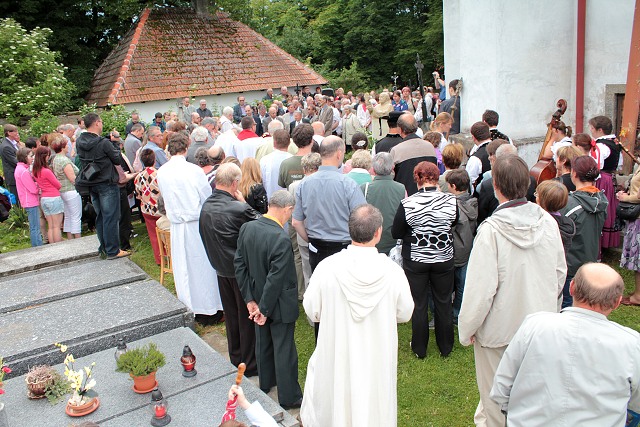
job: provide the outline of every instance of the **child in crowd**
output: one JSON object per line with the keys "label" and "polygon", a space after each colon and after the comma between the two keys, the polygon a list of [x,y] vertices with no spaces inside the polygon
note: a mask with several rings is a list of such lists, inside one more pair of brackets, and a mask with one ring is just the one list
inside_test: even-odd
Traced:
{"label": "child in crowd", "polygon": [[249,418],[252,426],[259,427],[277,427],[275,420],[264,410],[258,401],[256,401],[251,404],[247,400],[241,387],[235,384],[229,389],[227,408],[224,419],[227,419],[221,423],[219,427],[248,427],[248,426],[235,420],[235,410],[238,405],[245,411],[245,415]]}
{"label": "child in crowd", "polygon": [[471,196],[470,191],[470,179],[466,170],[462,169],[456,169],[448,172],[445,178],[448,185],[449,192],[456,196],[456,200],[459,213],[458,221],[452,230],[454,239],[454,284],[455,296],[453,304],[453,310],[454,324],[457,324],[459,314],[463,295],[466,276],[467,266],[477,226],[478,206],[477,199]]}

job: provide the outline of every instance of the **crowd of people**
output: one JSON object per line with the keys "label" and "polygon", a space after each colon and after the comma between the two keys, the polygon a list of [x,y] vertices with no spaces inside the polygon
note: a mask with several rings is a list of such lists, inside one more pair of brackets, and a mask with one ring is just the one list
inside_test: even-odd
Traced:
{"label": "crowd of people", "polygon": [[[158,113],[148,126],[133,112],[123,140],[115,129],[105,132],[99,114],[84,115],[77,130],[71,126],[22,145],[15,126],[5,125],[2,157],[6,182],[28,214],[33,246],[41,244],[45,222],[48,243],[80,236],[81,213],[91,204],[102,255],[110,260],[130,255],[131,209],[139,206],[156,260],[160,263],[155,227],[169,229],[176,294],[203,325],[224,321],[231,364],[247,364],[246,376],[257,376],[263,392],[277,385],[279,402],[285,409],[301,407],[300,418],[304,426],[397,425],[397,323],[411,321],[411,343],[403,343],[419,360],[428,356],[429,330],[433,326],[439,355],[446,358],[454,350],[455,324],[461,345],[473,345],[480,402],[473,420],[480,426],[553,425],[552,420],[563,419],[567,425],[622,425],[628,414],[640,411],[640,341],[637,333],[607,320],[606,316],[621,303],[640,305],[640,220],[627,222],[621,266],[636,272],[636,292],[623,299],[622,279],[613,269],[599,263],[603,249],[619,246],[620,233],[615,211],[619,201],[640,204],[640,173],[633,174],[628,190],[616,191],[616,175],[621,153],[609,119],[601,115],[590,120],[590,134],[571,135],[571,128],[560,122],[554,125],[549,152],[557,167],[558,178],[537,185],[509,137],[498,130],[499,114],[488,109],[470,130],[474,144],[469,152],[449,137],[459,131],[459,101],[456,81],[447,85],[434,73],[437,89],[426,88],[424,99],[409,89],[354,95],[339,88],[334,95],[310,94],[306,86],[296,96],[283,87],[277,97],[270,88],[256,106],[247,105],[244,95],[215,118],[203,99],[197,110],[186,97],[178,113]],[[315,330],[316,348],[308,363],[304,397],[298,379],[298,356],[293,336],[301,302]]]}

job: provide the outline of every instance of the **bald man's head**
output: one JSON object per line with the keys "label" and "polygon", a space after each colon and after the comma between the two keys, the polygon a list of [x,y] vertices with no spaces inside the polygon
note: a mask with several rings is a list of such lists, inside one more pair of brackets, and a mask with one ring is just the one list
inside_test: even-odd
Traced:
{"label": "bald man's head", "polygon": [[211,163],[214,165],[220,164],[225,158],[225,154],[223,149],[219,146],[213,146],[208,149],[208,155],[210,158]]}
{"label": "bald man's head", "polygon": [[571,291],[574,301],[574,306],[593,310],[604,314],[608,314],[619,305],[624,289],[624,282],[621,276],[612,268],[605,264],[599,263],[588,263],[579,268],[571,284]]}
{"label": "bald man's head", "polygon": [[314,122],[310,125],[312,125],[314,131],[314,135],[324,136],[325,132],[325,127],[324,123],[320,122]]}

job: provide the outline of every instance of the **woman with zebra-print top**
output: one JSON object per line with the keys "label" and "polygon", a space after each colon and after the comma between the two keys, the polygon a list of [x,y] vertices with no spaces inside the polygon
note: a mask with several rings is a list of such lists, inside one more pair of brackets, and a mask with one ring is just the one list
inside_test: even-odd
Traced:
{"label": "woman with zebra-print top", "polygon": [[434,305],[434,317],[436,341],[442,356],[448,356],[453,347],[454,339],[452,303],[451,298],[454,282],[454,268],[452,227],[457,219],[457,208],[455,196],[438,191],[439,169],[431,162],[420,162],[414,169],[414,179],[418,187],[418,192],[403,200],[398,208],[392,228],[393,238],[402,239],[403,268],[409,282],[415,305],[412,321],[412,334],[411,349],[418,358],[426,357],[429,337],[428,318],[428,297],[430,289]]}

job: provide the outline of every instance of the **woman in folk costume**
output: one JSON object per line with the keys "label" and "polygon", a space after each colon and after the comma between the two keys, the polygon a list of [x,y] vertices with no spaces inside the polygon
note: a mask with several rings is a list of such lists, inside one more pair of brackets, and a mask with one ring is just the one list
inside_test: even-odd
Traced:
{"label": "woman in folk costume", "polygon": [[376,141],[385,137],[389,131],[387,121],[384,117],[388,117],[389,113],[394,110],[391,102],[389,92],[382,92],[379,96],[379,103],[373,107],[371,113],[372,136]]}
{"label": "woman in folk costume", "polygon": [[199,233],[199,218],[202,205],[211,194],[211,188],[201,168],[186,161],[186,153],[189,143],[189,137],[180,131],[171,135],[168,140],[168,148],[172,158],[157,171],[158,186],[163,197],[167,215],[171,223],[171,252],[176,292],[179,299],[196,314],[211,316],[222,310],[216,274],[209,261]]}
{"label": "woman in folk costume", "polygon": [[596,187],[603,191],[609,203],[608,207],[607,216],[603,229],[602,237],[600,241],[601,249],[612,247],[618,247],[620,244],[620,233],[615,228],[616,212],[618,204],[615,187],[616,186],[615,173],[618,168],[621,150],[620,145],[616,142],[616,137],[612,132],[613,126],[611,120],[605,116],[597,116],[589,120],[589,130],[597,145],[605,147],[600,150],[603,159],[602,162],[600,178],[596,182]]}

